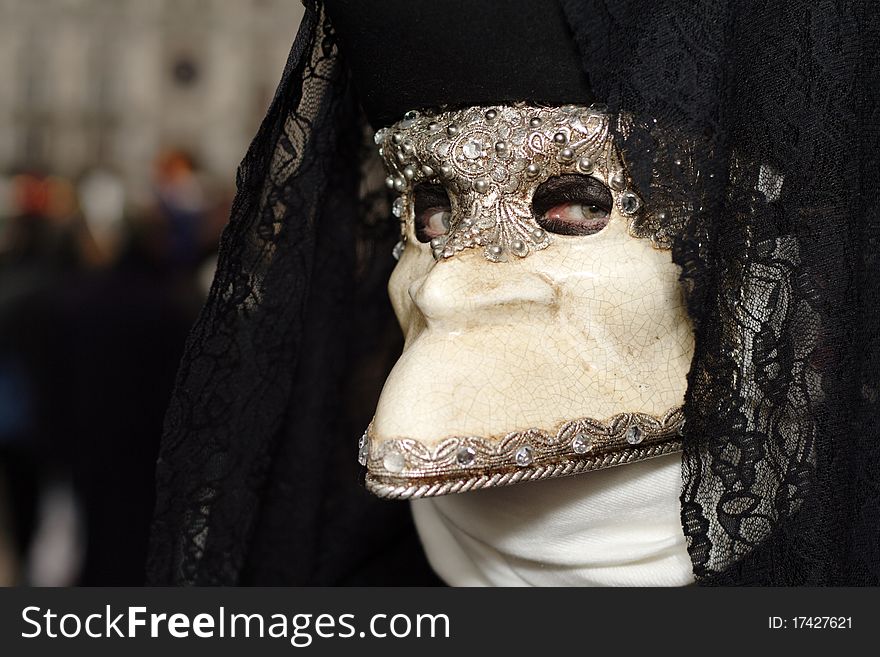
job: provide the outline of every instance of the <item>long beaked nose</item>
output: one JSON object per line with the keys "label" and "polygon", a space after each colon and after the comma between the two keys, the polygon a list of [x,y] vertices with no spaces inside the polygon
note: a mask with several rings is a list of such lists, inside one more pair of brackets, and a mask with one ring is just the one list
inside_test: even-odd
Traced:
{"label": "long beaked nose", "polygon": [[479,251],[463,252],[448,260],[438,262],[423,276],[413,282],[409,288],[409,293],[415,304],[430,325],[454,319],[457,329],[471,324],[508,319],[521,313],[534,312],[536,307],[550,308],[557,305],[557,294],[553,284],[547,277],[528,269],[526,261],[514,261],[502,263],[492,263],[483,258]]}

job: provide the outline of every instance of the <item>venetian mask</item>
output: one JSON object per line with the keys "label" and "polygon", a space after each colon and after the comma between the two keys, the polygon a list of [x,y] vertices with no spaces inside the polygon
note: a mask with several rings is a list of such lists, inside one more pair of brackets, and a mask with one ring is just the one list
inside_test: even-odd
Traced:
{"label": "venetian mask", "polygon": [[387,184],[397,193],[392,209],[401,222],[401,241],[394,251],[399,260],[389,283],[389,294],[405,337],[404,351],[386,381],[373,420],[361,440],[360,459],[367,468],[367,488],[384,497],[410,498],[444,494],[582,472],[649,458],[680,449],[681,410],[694,343],[669,245],[671,235],[661,216],[647,214],[612,138],[613,118],[601,107],[542,108],[517,105],[473,108],[429,114],[413,112],[375,136],[388,173]]}

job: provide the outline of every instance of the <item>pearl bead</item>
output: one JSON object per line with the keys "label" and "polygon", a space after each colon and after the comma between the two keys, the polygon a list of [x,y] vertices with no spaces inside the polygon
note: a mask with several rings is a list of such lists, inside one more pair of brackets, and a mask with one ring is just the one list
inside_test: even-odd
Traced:
{"label": "pearl bead", "polygon": [[406,463],[404,455],[399,452],[394,451],[390,451],[383,457],[383,465],[386,470],[394,474],[399,473],[404,470]]}

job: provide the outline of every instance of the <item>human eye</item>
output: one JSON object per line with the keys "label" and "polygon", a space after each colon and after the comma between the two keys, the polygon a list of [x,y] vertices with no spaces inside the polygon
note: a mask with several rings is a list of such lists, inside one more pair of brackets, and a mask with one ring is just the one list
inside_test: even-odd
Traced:
{"label": "human eye", "polygon": [[551,178],[544,182],[535,192],[532,203],[534,214],[539,225],[549,232],[562,235],[581,236],[590,235],[598,232],[606,226],[610,217],[613,200],[610,190],[598,180],[589,176],[570,174]]}
{"label": "human eye", "polygon": [[424,184],[416,186],[413,193],[414,223],[416,237],[421,242],[429,242],[434,238],[448,233],[452,217],[451,206],[447,193],[442,186],[433,184]]}

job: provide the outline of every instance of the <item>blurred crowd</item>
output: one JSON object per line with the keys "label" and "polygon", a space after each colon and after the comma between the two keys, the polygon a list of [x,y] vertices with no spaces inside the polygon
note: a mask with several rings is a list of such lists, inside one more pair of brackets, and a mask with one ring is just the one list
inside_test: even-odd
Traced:
{"label": "blurred crowd", "polygon": [[219,233],[227,215],[231,191],[213,186],[190,155],[180,150],[170,150],[155,158],[151,202],[134,206],[119,175],[98,167],[73,180],[38,171],[21,171],[0,177],[0,585],[136,585],[142,583],[153,496],[153,471],[164,414],[186,335],[200,308],[212,276]]}

